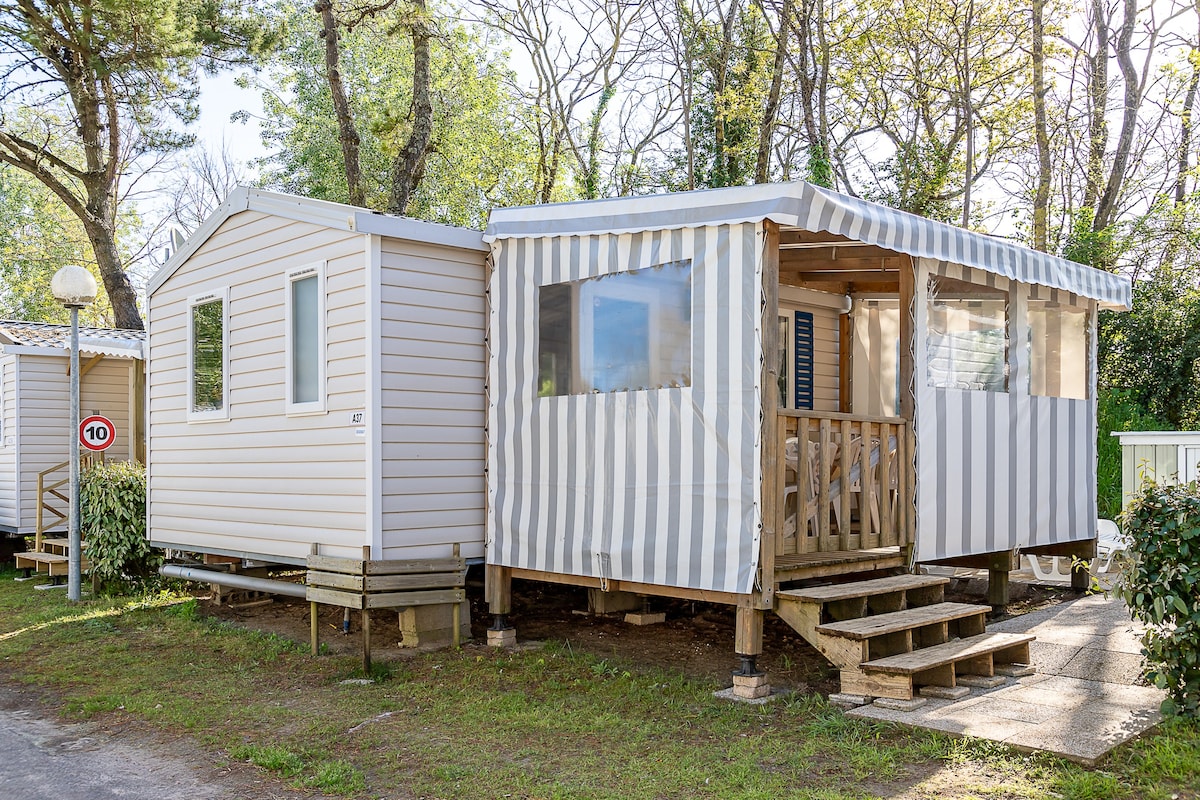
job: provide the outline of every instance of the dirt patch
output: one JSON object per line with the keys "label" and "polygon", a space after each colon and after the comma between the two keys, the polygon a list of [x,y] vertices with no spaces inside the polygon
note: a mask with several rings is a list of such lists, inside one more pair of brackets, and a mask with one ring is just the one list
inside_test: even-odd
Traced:
{"label": "dirt patch", "polygon": [[[665,623],[640,627],[624,622],[624,613],[588,614],[587,590],[578,587],[518,580],[513,582],[513,612],[510,618],[521,641],[558,641],[603,659],[611,659],[624,665],[648,666],[680,671],[691,677],[711,681],[716,688],[731,685],[730,673],[739,665],[733,649],[735,609],[727,605],[657,598],[650,601],[650,610],[667,614]],[[767,614],[764,627],[764,652],[758,663],[777,688],[825,693],[838,691],[837,674],[824,658],[776,615]],[[272,602],[249,606],[204,604],[204,612],[249,628],[305,642],[309,640],[309,607],[305,601],[279,597]],[[350,634],[342,634],[343,610],[322,606],[319,617],[322,641],[332,653],[361,653],[360,612],[351,612]],[[400,646],[401,634],[395,612],[372,612],[372,655],[377,659],[407,658],[416,651]],[[1071,591],[1029,584],[1014,584],[1014,600],[1005,616],[1020,614],[1075,598]],[[471,630],[474,641],[483,643],[490,620],[483,598],[483,582],[473,571],[467,586],[472,618]],[[975,578],[955,578],[948,588],[946,600],[980,603],[987,584]]]}

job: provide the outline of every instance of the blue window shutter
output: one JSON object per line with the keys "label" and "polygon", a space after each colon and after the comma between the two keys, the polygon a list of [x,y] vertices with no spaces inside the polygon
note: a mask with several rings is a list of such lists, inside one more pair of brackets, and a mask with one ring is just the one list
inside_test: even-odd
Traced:
{"label": "blue window shutter", "polygon": [[814,318],[811,312],[795,311],[794,316],[794,363],[795,409],[813,410],[814,405]]}

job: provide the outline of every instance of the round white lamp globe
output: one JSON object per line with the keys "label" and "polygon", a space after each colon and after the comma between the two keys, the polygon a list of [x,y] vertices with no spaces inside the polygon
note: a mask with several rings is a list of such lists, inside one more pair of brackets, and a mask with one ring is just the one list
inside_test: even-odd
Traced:
{"label": "round white lamp globe", "polygon": [[87,269],[76,265],[66,265],[58,270],[52,278],[51,289],[53,295],[59,302],[68,307],[74,306],[79,307],[85,306],[94,301],[98,288],[95,279]]}

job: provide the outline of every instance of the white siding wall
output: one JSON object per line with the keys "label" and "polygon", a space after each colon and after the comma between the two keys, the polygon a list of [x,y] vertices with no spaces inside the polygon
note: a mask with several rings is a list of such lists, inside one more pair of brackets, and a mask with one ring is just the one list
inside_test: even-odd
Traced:
{"label": "white siding wall", "polygon": [[[18,357],[20,392],[20,433],[21,530],[32,534],[36,528],[38,474],[68,460],[70,435],[70,384],[67,372],[69,358],[65,354],[48,356],[23,354]],[[96,413],[109,417],[118,431],[114,444],[103,454],[106,461],[122,461],[130,459],[130,405],[133,362],[128,359],[105,357],[82,377],[80,403],[81,417]],[[86,366],[91,357],[85,353],[81,355],[81,366]],[[66,477],[66,470],[60,470],[50,480]]]}
{"label": "white siding wall", "polygon": [[485,495],[484,398],[485,353],[484,253],[382,238],[381,336],[382,456],[382,521],[384,558],[395,559],[450,555],[452,544],[460,543],[464,557],[483,556]]}
{"label": "white siding wall", "polygon": [[0,354],[0,531],[17,527],[16,434],[15,420],[17,406],[15,393],[16,371],[16,355]]}
{"label": "white siding wall", "polygon": [[[245,552],[284,559],[302,559],[317,542],[324,554],[356,557],[369,542],[365,508],[365,439],[350,422],[351,412],[364,409],[366,236],[248,211],[231,216],[150,298],[151,361],[149,367],[150,540],[203,551]],[[285,270],[327,259],[327,412],[304,416],[285,415]],[[188,296],[225,286],[229,287],[229,420],[188,423],[186,413]]]}
{"label": "white siding wall", "polygon": [[839,322],[840,312],[830,305],[840,303],[843,297],[798,287],[780,286],[780,314],[787,314],[796,311],[810,312],[813,316],[814,350],[813,356],[814,411],[825,412],[839,412],[839,351],[840,345]]}

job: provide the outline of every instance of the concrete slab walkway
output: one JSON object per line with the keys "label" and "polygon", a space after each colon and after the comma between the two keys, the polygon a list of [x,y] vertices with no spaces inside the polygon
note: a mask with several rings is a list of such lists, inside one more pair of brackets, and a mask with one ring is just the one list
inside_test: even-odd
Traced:
{"label": "concrete slab walkway", "polygon": [[1021,749],[1044,750],[1092,767],[1116,746],[1143,733],[1160,721],[1159,706],[1165,694],[1155,688],[1139,685],[1141,670],[1140,643],[1125,606],[1119,599],[1095,595],[988,625],[988,631],[1030,632],[1038,636],[1030,651],[1037,674],[1008,681],[1005,685],[989,691],[974,690],[962,700],[931,700],[918,710],[901,712],[869,705],[846,712],[851,716],[894,722],[1002,742]]}

